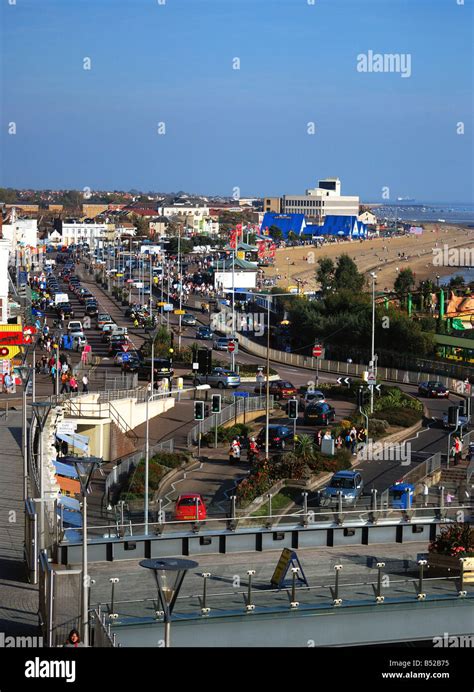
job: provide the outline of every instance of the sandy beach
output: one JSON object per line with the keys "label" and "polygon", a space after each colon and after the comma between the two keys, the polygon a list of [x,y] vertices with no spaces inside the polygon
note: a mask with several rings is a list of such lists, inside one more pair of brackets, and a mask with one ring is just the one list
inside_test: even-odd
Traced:
{"label": "sandy beach", "polygon": [[[318,260],[323,257],[329,257],[335,260],[340,255],[346,253],[357,263],[359,270],[365,273],[371,271],[377,271],[377,285],[380,290],[391,290],[399,270],[410,267],[414,273],[417,282],[428,279],[436,280],[437,275],[441,277],[457,273],[457,268],[452,266],[434,266],[433,248],[443,249],[445,243],[449,248],[474,247],[474,230],[451,225],[425,224],[425,229],[422,236],[409,235],[393,238],[377,238],[364,241],[348,241],[326,244],[319,249],[311,246],[283,248],[277,249],[275,267],[265,267],[265,276],[281,275],[277,283],[282,289],[290,285],[296,285],[296,279],[302,279],[304,283],[304,290],[313,290],[318,288],[315,276]],[[399,256],[404,252],[406,259]]]}

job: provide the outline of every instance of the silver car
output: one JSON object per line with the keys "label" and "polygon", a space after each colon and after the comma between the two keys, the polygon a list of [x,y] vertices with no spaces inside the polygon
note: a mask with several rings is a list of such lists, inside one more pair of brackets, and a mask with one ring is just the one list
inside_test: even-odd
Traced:
{"label": "silver car", "polygon": [[195,385],[206,384],[223,389],[231,387],[237,387],[241,384],[240,376],[236,373],[221,367],[215,367],[208,376],[200,375],[195,378]]}

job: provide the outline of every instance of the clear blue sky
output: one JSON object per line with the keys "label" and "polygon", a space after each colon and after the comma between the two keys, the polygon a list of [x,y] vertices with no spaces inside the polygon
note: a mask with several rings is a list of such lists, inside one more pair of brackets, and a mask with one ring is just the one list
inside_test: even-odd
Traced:
{"label": "clear blue sky", "polygon": [[[363,200],[379,201],[384,187],[390,187],[391,197],[408,196],[421,200],[473,202],[473,73],[472,68],[473,0],[459,6],[456,0],[316,0],[313,6],[306,0],[167,0],[163,6],[156,0],[16,0],[16,6],[1,0],[3,84],[0,145],[2,150],[1,186],[44,188],[136,189],[231,195],[237,186],[242,196],[302,193],[320,177],[340,176],[344,194],[360,194]],[[368,52],[410,54],[412,75],[407,79],[396,73],[358,73],[357,55]],[[7,135],[8,122],[16,122],[17,135]],[[456,123],[465,122],[466,134],[456,135]],[[166,135],[157,135],[157,123],[165,121]],[[316,124],[315,136],[306,134],[308,121]],[[82,69],[85,57],[92,58],[91,71]],[[240,58],[241,70],[231,69],[234,57]]]}

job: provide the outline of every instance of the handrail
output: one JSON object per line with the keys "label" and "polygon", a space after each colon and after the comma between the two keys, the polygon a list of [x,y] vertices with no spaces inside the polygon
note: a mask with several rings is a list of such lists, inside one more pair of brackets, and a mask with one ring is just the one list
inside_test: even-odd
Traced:
{"label": "handrail", "polygon": [[130,427],[126,421],[117,410],[114,405],[110,402],[108,402],[110,416],[122,432],[127,436],[132,439],[134,443],[138,442],[138,437],[134,430]]}

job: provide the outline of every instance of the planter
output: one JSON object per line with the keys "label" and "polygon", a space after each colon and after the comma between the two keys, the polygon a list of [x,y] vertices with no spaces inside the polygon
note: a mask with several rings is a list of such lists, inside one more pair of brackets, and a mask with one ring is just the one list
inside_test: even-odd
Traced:
{"label": "planter", "polygon": [[431,568],[435,568],[445,570],[453,570],[460,571],[461,567],[461,563],[459,557],[455,556],[451,556],[435,553],[428,553],[428,563]]}

